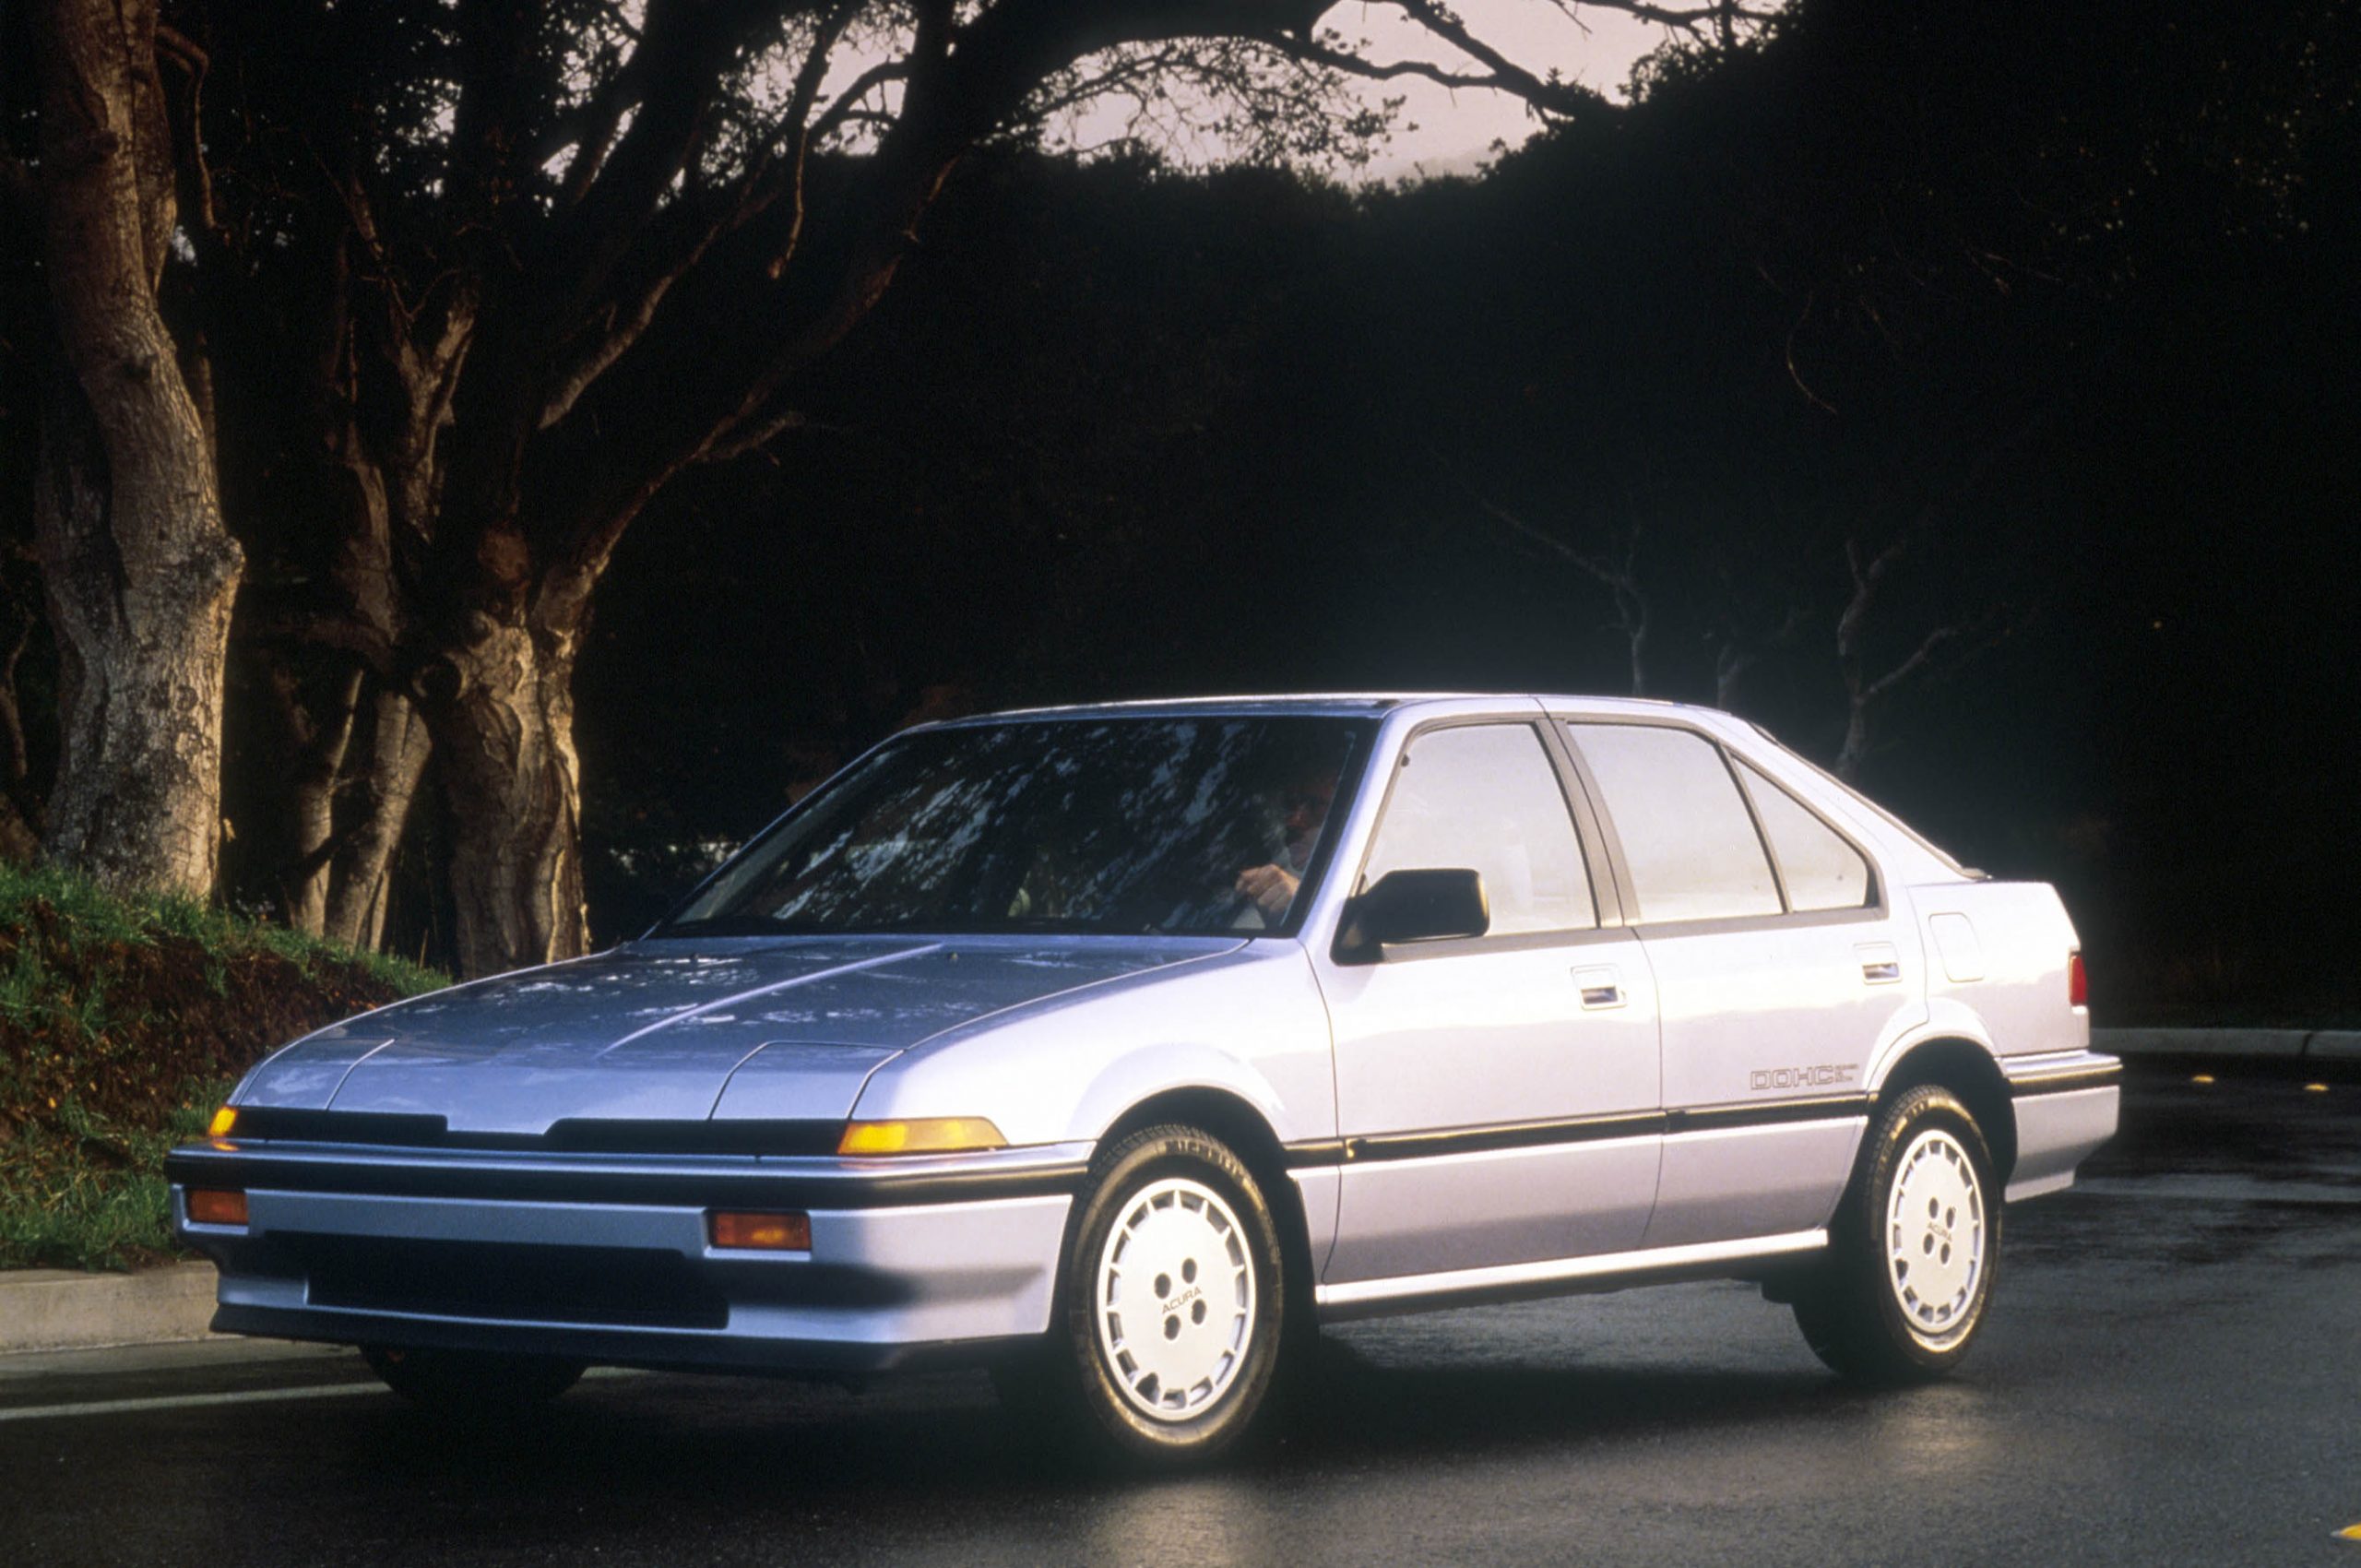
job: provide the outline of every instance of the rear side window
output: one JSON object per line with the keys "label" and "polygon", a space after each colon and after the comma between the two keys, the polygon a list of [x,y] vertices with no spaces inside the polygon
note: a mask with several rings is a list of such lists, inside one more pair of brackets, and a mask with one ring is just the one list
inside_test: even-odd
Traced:
{"label": "rear side window", "polygon": [[1856,849],[1785,790],[1741,759],[1750,794],[1777,859],[1791,909],[1797,912],[1864,908],[1870,900],[1870,877],[1868,863]]}
{"label": "rear side window", "polygon": [[1649,725],[1570,724],[1568,730],[1604,794],[1606,807],[1622,845],[1643,923],[1754,917],[1783,913],[1778,887],[1761,837],[1718,747],[1692,731]]}
{"label": "rear side window", "polygon": [[1563,791],[1539,734],[1527,724],[1490,724],[1446,727],[1416,736],[1405,753],[1364,872],[1365,887],[1396,869],[1473,868],[1482,877],[1490,912],[1489,935],[1593,928],[1597,923],[1593,894]]}

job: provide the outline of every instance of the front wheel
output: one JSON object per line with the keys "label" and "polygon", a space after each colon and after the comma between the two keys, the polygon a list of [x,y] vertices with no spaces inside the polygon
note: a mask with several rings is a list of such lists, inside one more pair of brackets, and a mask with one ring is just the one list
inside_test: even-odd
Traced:
{"label": "front wheel", "polygon": [[1964,1358],[1982,1324],[1997,1275],[2001,1230],[2000,1194],[1986,1141],[1970,1110],[1946,1088],[1927,1085],[1901,1094],[1878,1116],[1832,1227],[1830,1253],[1795,1302],[1796,1318],[1812,1349],[1831,1369],[1858,1381],[1887,1385],[1924,1381],[1946,1374]]}
{"label": "front wheel", "polygon": [[1131,1134],[1100,1154],[1069,1230],[1048,1358],[1003,1375],[1021,1385],[1004,1389],[1015,1405],[1062,1407],[1069,1419],[1133,1459],[1166,1466],[1204,1461],[1231,1445],[1246,1431],[1268,1390],[1278,1357],[1287,1298],[1281,1247],[1270,1207],[1252,1174],[1228,1147],[1202,1130],[1164,1124]]}

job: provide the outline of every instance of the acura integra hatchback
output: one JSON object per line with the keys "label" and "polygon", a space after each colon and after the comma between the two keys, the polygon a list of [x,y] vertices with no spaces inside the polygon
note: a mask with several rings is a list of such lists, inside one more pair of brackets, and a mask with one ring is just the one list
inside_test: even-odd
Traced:
{"label": "acura integra hatchback", "polygon": [[1755,1280],[1838,1372],[1883,1384],[1944,1373],[1972,1346],[1996,1288],[2005,1203],[2061,1189],[2117,1125],[2117,1062],[2091,1052],[2076,934],[2052,889],[1969,872],[1867,800],[1727,714],[1668,704],[1568,697],[1350,696],[1182,702],[1000,714],[908,731],[872,750],[764,832],[646,936],[599,955],[451,988],[322,1029],[267,1058],[169,1169],[179,1232],[220,1267],[218,1330],[357,1345],[396,1390],[437,1406],[552,1396],[590,1362],[842,1375],[945,1361],[991,1364],[1005,1396],[1150,1461],[1204,1457],[1235,1441],[1317,1323],[1710,1276]]}

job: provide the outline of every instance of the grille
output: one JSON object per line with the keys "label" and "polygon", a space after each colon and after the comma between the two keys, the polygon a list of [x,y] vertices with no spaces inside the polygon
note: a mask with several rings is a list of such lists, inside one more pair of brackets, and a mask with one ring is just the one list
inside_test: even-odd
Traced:
{"label": "grille", "polygon": [[557,1121],[540,1134],[451,1132],[443,1115],[304,1110],[265,1106],[239,1108],[233,1133],[234,1140],[293,1140],[405,1146],[644,1154],[834,1155],[839,1146],[845,1123],[826,1120],[743,1120],[703,1121],[569,1118]]}
{"label": "grille", "polygon": [[309,1300],[314,1305],[417,1314],[647,1327],[713,1328],[727,1326],[727,1301],[679,1254],[659,1251],[324,1236],[290,1236],[279,1238],[303,1265],[309,1279]]}

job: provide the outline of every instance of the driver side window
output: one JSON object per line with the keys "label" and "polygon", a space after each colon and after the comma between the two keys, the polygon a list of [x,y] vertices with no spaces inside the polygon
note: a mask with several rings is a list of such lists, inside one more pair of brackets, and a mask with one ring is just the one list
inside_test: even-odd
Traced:
{"label": "driver side window", "polygon": [[1593,929],[1597,923],[1594,896],[1567,802],[1540,737],[1528,724],[1459,725],[1427,731],[1414,739],[1403,755],[1363,875],[1363,889],[1395,869],[1472,868],[1480,874],[1490,907],[1489,935]]}

